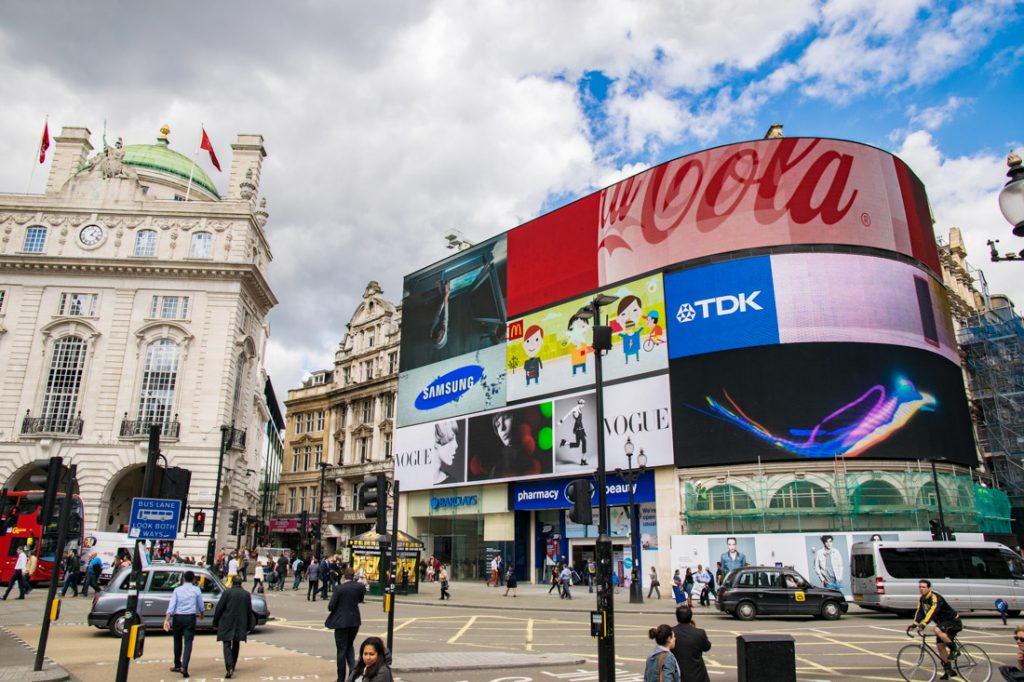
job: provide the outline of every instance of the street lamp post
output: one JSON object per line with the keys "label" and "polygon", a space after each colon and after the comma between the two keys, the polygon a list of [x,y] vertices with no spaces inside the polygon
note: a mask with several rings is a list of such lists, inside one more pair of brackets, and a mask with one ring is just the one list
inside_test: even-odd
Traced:
{"label": "street lamp post", "polygon": [[321,559],[323,555],[323,524],[322,526],[324,505],[323,499],[325,482],[325,473],[328,467],[331,466],[328,462],[321,460],[316,464],[320,469],[320,478],[318,496],[319,505],[318,509],[317,526],[318,537],[317,538],[317,546],[316,559]]}
{"label": "street lamp post", "polygon": [[211,568],[215,565],[218,515],[218,510],[220,502],[220,493],[222,473],[224,466],[224,458],[233,434],[234,426],[233,421],[231,426],[221,425],[221,436],[214,497],[214,505],[212,511],[210,538],[208,542],[206,565]]}
{"label": "street lamp post", "polygon": [[628,436],[623,448],[627,459],[627,469],[617,468],[615,473],[627,483],[629,494],[630,537],[631,552],[633,556],[633,567],[631,572],[630,595],[629,599],[630,603],[643,603],[642,577],[642,571],[640,559],[640,549],[638,539],[639,527],[634,499],[634,490],[636,481],[642,477],[646,469],[647,458],[642,448],[637,458],[638,467],[634,469],[632,462],[635,446]]}
{"label": "street lamp post", "polygon": [[[1012,151],[1007,158],[1007,165],[1009,169],[1007,173],[1008,181],[999,193],[999,201],[1000,209],[1004,217],[1013,227],[1013,234],[1018,237],[1024,237],[1024,168],[1021,157]],[[998,240],[987,240],[992,262],[1005,261],[1024,261],[1024,249],[1019,252],[1000,255],[995,245]]]}

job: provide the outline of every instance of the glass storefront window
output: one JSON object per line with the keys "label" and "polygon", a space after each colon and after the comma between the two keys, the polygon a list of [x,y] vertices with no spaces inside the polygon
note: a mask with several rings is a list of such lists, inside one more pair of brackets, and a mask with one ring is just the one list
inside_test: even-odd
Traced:
{"label": "glass storefront window", "polygon": [[485,579],[481,571],[486,545],[483,539],[484,531],[484,523],[482,514],[457,516],[431,516],[427,519],[426,532],[421,532],[419,539],[425,544],[424,557],[435,556],[444,564],[448,564],[449,580],[470,580]]}

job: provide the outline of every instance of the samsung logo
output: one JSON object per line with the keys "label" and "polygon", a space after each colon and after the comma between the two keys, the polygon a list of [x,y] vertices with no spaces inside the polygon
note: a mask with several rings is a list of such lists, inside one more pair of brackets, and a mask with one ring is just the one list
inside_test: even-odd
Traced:
{"label": "samsung logo", "polygon": [[461,396],[474,387],[483,377],[483,367],[478,365],[469,365],[454,370],[437,378],[418,394],[414,404],[417,410],[430,410],[452,402],[458,401]]}
{"label": "samsung logo", "polygon": [[475,506],[477,506],[477,495],[467,495],[465,496],[455,496],[440,498],[432,496],[430,504],[432,509],[439,509]]}

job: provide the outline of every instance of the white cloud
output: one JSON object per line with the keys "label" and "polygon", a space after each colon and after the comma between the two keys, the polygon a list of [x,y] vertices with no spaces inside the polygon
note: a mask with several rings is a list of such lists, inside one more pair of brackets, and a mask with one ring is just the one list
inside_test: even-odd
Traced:
{"label": "white cloud", "polygon": [[910,121],[912,125],[921,127],[926,130],[933,131],[950,121],[959,109],[969,103],[967,99],[952,95],[943,104],[918,111],[916,106],[912,106],[910,112]]}

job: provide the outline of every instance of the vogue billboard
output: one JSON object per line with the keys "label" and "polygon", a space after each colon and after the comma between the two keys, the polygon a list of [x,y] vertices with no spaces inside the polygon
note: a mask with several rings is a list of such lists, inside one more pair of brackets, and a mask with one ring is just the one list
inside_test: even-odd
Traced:
{"label": "vogue billboard", "polygon": [[937,273],[940,269],[924,187],[902,161],[879,149],[852,142],[814,138],[789,138],[738,143],[708,150],[664,163],[508,232],[508,256],[514,264],[508,275],[508,306],[512,315],[539,308],[554,301],[695,258],[752,248],[796,244],[843,244],[878,248],[914,257]]}

